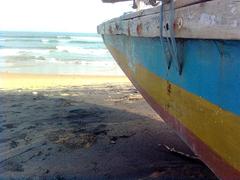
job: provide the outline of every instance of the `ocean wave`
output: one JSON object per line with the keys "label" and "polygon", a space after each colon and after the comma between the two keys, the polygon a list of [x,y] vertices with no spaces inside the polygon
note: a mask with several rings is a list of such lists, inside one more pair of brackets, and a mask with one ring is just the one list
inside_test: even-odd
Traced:
{"label": "ocean wave", "polygon": [[41,39],[41,42],[45,44],[48,43],[59,43],[59,40],[55,39]]}
{"label": "ocean wave", "polygon": [[50,43],[58,43],[60,41],[55,39],[51,39],[47,41]]}
{"label": "ocean wave", "polygon": [[71,37],[67,35],[66,36],[64,35],[60,35],[56,37],[59,39],[71,39]]}
{"label": "ocean wave", "polygon": [[7,56],[3,59],[6,60],[8,62],[21,62],[19,61],[23,62],[27,62],[26,63],[30,61],[44,61],[48,60],[48,58],[40,55],[26,54],[22,54],[20,55],[15,55]]}
{"label": "ocean wave", "polygon": [[15,48],[12,48],[8,49],[0,49],[0,56],[17,56],[29,54],[36,54],[45,55],[49,53],[49,50],[45,49],[23,49]]}
{"label": "ocean wave", "polygon": [[4,41],[7,42],[42,42],[41,39],[33,38],[5,38]]}
{"label": "ocean wave", "polygon": [[83,36],[71,36],[71,40],[79,41],[86,42],[103,42],[101,37],[97,37],[91,36],[87,37]]}
{"label": "ocean wave", "polygon": [[14,39],[25,39],[23,38],[28,39],[40,39],[44,38],[53,39],[57,39],[58,37],[59,36],[51,35],[43,35],[45,34],[41,35],[33,35],[35,34],[23,35],[19,34],[15,35],[8,35],[4,34],[6,35],[1,36],[9,39],[13,38]]}
{"label": "ocean wave", "polygon": [[41,39],[42,43],[48,43],[50,41],[47,39]]}
{"label": "ocean wave", "polygon": [[59,51],[73,53],[81,54],[92,55],[96,56],[99,55],[107,55],[110,53],[105,49],[87,49],[79,47],[65,46],[56,46],[57,50]]}
{"label": "ocean wave", "polygon": [[12,55],[14,56],[9,56],[5,57],[5,59],[7,62],[16,63],[21,62],[34,61],[36,57],[37,56],[31,55],[15,55],[17,56]]}
{"label": "ocean wave", "polygon": [[[48,58],[48,60],[47,58],[45,62],[44,60],[44,63],[48,63],[61,64],[69,64],[78,65],[95,66],[101,67],[108,66],[118,66],[116,62],[115,61],[111,61],[101,60],[95,61],[79,60],[62,60],[55,58]],[[43,62],[43,61],[36,60],[39,62]]]}
{"label": "ocean wave", "polygon": [[22,46],[18,45],[12,46],[8,46],[4,45],[6,46],[1,46],[2,49],[23,49],[21,50],[25,49],[32,50],[37,49],[42,50],[46,49],[47,50],[56,50],[56,45],[35,45],[37,44],[34,45],[30,46],[32,45],[27,46],[27,45]]}
{"label": "ocean wave", "polygon": [[73,40],[74,41],[69,41],[69,43],[78,44],[100,44],[103,43],[99,41],[93,42],[87,41]]}
{"label": "ocean wave", "polygon": [[21,49],[0,49],[0,56],[9,56],[18,55],[19,53],[20,50],[21,52]]}
{"label": "ocean wave", "polygon": [[105,47],[100,36],[91,34],[46,33],[12,33],[12,34],[0,37],[0,56],[1,60],[0,63],[1,69],[12,71],[15,67],[22,72],[36,72],[43,73],[41,72],[54,73],[70,73],[83,74],[108,73],[110,70],[113,74],[117,73],[119,68],[117,64],[113,59]]}

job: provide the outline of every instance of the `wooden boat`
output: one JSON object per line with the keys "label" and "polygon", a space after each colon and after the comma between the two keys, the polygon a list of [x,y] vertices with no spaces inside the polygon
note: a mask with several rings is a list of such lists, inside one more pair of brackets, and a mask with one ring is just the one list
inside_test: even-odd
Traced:
{"label": "wooden boat", "polygon": [[105,22],[98,26],[98,33],[102,35],[105,44],[121,68],[147,101],[153,108],[169,125],[175,129],[177,133],[220,179],[240,179],[240,2],[233,0],[177,0],[156,7],[124,15]]}

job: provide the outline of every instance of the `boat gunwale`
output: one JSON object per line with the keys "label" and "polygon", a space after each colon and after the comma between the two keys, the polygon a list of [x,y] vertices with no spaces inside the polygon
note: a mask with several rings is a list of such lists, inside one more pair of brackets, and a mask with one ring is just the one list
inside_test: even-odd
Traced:
{"label": "boat gunwale", "polygon": [[[211,0],[197,3],[187,6],[176,7],[175,11],[174,30],[176,38],[203,39],[219,39],[236,40],[240,40],[240,2],[232,0],[226,2],[223,0]],[[123,15],[119,17],[109,20],[99,25],[97,29],[99,34],[103,34],[116,35],[123,34],[128,36],[145,37],[160,37],[160,6],[128,14]],[[167,5],[164,9],[164,15],[163,25],[169,24],[169,8]],[[163,29],[163,37],[170,37],[170,33]]]}

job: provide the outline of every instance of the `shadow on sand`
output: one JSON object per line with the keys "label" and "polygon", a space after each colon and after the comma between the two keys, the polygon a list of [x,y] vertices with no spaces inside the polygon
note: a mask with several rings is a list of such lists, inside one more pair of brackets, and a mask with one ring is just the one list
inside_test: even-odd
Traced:
{"label": "shadow on sand", "polygon": [[[139,103],[145,103],[141,100],[132,98],[132,102],[127,104],[126,100],[114,101],[115,105],[112,104],[105,98],[87,101],[89,95],[78,94],[72,92],[68,92],[69,96],[61,95],[56,91],[43,91],[36,93],[29,91],[24,92],[20,91],[0,91],[0,177],[6,177],[21,178],[34,177],[64,179],[72,179],[81,177],[85,179],[130,178],[136,178],[147,179],[151,178],[166,179],[217,179],[206,166],[198,160],[194,160],[168,151],[163,145],[165,144],[186,153],[192,154],[187,146],[182,142],[166,124],[143,113],[137,113],[133,111],[133,107],[138,108]],[[95,90],[95,94],[99,94],[104,93]]]}

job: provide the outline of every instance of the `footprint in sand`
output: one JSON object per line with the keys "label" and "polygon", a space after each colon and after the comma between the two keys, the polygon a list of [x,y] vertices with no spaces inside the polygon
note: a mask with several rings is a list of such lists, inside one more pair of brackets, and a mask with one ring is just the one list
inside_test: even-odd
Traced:
{"label": "footprint in sand", "polygon": [[10,129],[15,128],[14,124],[10,123],[9,124],[5,124],[2,126],[8,129]]}
{"label": "footprint in sand", "polygon": [[12,149],[17,147],[19,143],[20,142],[17,142],[13,140],[10,142],[10,148]]}
{"label": "footprint in sand", "polygon": [[19,163],[15,161],[9,161],[4,164],[4,169],[7,171],[16,172],[20,172],[24,171],[24,169],[22,165],[22,164]]}

